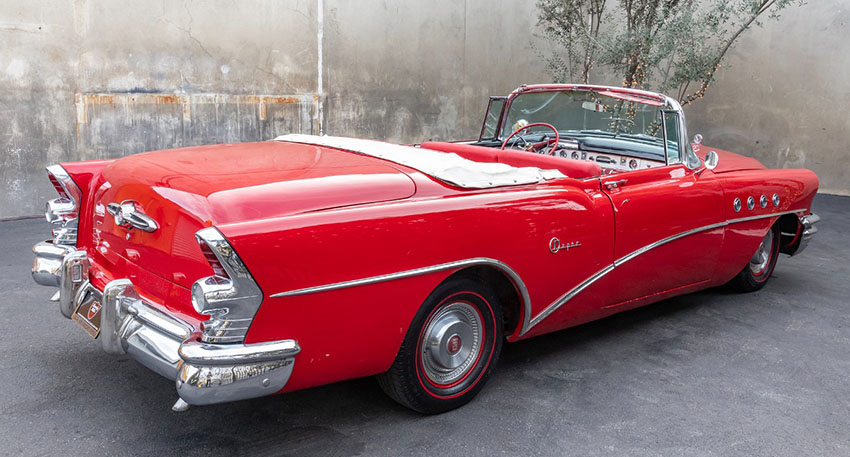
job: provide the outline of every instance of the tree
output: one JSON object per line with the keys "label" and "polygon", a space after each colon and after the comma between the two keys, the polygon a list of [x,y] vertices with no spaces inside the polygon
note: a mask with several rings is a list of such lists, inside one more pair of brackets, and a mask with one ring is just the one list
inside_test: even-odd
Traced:
{"label": "tree", "polygon": [[681,104],[686,105],[703,97],[722,65],[724,57],[741,35],[753,25],[760,25],[759,18],[777,19],[781,11],[790,5],[802,5],[806,0],[538,0],[538,26],[542,32],[542,38],[554,44],[555,52],[540,53],[550,74],[558,82],[573,81],[592,82],[592,70],[598,67],[623,77],[622,84],[626,87],[656,90],[662,92],[675,92]]}

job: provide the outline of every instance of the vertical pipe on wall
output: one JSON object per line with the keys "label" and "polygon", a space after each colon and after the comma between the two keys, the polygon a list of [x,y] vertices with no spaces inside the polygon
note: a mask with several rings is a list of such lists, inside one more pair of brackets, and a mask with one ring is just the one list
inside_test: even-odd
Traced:
{"label": "vertical pipe on wall", "polygon": [[323,122],[323,103],[324,99],[323,94],[323,0],[317,0],[317,83],[316,96],[315,123],[317,126],[317,132],[320,136],[324,133]]}

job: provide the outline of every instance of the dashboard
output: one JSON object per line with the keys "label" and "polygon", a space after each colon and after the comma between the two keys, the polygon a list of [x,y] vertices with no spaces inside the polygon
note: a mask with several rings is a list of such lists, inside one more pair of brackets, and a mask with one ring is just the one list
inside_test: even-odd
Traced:
{"label": "dashboard", "polygon": [[554,154],[559,157],[575,160],[581,160],[594,162],[604,169],[619,171],[627,171],[664,166],[665,162],[621,154],[596,152],[592,151],[580,150],[577,143],[565,142],[561,141]]}

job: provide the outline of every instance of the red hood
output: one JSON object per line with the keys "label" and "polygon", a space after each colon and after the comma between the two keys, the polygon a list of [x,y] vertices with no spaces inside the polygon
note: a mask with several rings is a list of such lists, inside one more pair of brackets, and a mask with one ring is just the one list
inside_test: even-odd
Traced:
{"label": "red hood", "polygon": [[[302,144],[278,142],[259,142],[196,147],[152,152],[119,159],[105,168],[94,195],[93,228],[93,244],[107,262],[110,255],[119,255],[170,281],[189,287],[193,281],[211,273],[194,239],[194,233],[205,226],[276,217],[332,208],[407,198],[415,192],[413,181],[404,173],[382,160],[347,152]],[[113,217],[104,210],[108,203],[135,200],[137,208],[160,224],[158,231],[148,233],[116,226]]]}
{"label": "red hood", "polygon": [[767,168],[756,159],[720,149],[701,145],[699,155],[701,156],[712,150],[717,152],[719,158],[717,167],[712,171],[715,173],[723,173],[735,171],[748,170],[765,169]]}

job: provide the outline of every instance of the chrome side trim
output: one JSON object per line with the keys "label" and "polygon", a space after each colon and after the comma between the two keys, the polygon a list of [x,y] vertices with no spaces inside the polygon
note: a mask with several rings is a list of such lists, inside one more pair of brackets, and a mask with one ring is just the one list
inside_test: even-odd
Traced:
{"label": "chrome side trim", "polygon": [[727,220],[719,223],[707,225],[676,234],[642,247],[614,261],[614,263],[604,268],[557,299],[532,319],[530,323],[520,334],[521,336],[589,286],[623,264],[653,249],[676,240],[698,233],[727,226],[732,224],[780,216],[787,214],[794,214],[807,211],[803,208],[800,209]]}
{"label": "chrome side trim", "polygon": [[529,325],[520,332],[520,337],[563,305],[589,286],[609,273],[616,267],[612,264],[607,266],[590,277],[557,299],[531,320]]}
{"label": "chrome side trim", "polygon": [[801,209],[791,210],[786,211],[767,214],[746,217],[727,220],[725,225],[761,219],[784,215],[789,214],[795,214],[807,211],[806,207]]}
{"label": "chrome side trim", "polygon": [[613,266],[617,267],[651,250],[668,243],[694,234],[722,227],[728,225],[728,221],[705,226],[693,229],[674,235],[668,237],[645,246],[614,261]]}
{"label": "chrome side trim", "polygon": [[346,288],[378,283],[432,273],[440,271],[478,265],[487,265],[495,267],[509,276],[521,294],[524,310],[523,323],[519,335],[521,336],[588,287],[618,267],[635,258],[658,247],[676,240],[698,233],[727,226],[732,224],[805,212],[806,208],[733,219],[688,230],[649,244],[618,259],[603,268],[561,296],[545,308],[536,316],[531,318],[531,301],[527,289],[518,274],[503,262],[489,258],[473,258],[393,273],[354,280],[281,292],[269,296],[273,298],[289,297],[324,292]]}
{"label": "chrome side trim", "polygon": [[506,274],[514,284],[520,294],[523,304],[524,312],[522,328],[524,333],[529,325],[531,310],[531,303],[528,291],[524,283],[518,274],[505,263],[494,259],[481,257],[462,260],[388,274],[347,281],[330,284],[299,289],[277,293],[269,297],[274,298],[289,297],[317,293],[389,281],[428,274],[441,271],[479,265],[486,265],[494,267]]}

